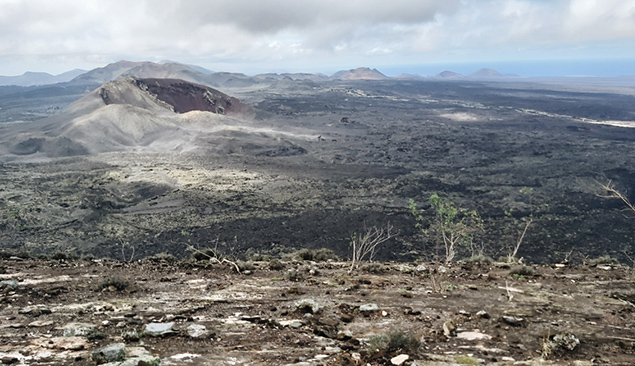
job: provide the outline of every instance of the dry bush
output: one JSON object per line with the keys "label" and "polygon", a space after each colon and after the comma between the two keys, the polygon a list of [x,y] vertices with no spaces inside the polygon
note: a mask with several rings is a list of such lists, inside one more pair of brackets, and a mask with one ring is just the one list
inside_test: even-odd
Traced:
{"label": "dry bush", "polygon": [[385,227],[379,227],[375,226],[368,228],[365,227],[361,234],[353,233],[350,244],[352,252],[351,259],[351,266],[348,272],[351,272],[358,267],[363,260],[373,261],[378,246],[396,236],[396,233],[393,232],[394,228],[389,222]]}

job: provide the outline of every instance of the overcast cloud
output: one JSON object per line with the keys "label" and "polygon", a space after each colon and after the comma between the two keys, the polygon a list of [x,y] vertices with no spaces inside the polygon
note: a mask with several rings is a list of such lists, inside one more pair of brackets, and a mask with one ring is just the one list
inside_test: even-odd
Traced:
{"label": "overcast cloud", "polygon": [[170,60],[201,65],[216,70],[293,70],[316,71],[361,66],[392,65],[433,62],[494,61],[587,58],[635,58],[635,0],[319,0],[224,0],[135,0],[85,1],[63,0],[0,0],[0,75],[19,74],[27,70],[59,73],[76,67],[93,68],[122,59],[159,61]]}

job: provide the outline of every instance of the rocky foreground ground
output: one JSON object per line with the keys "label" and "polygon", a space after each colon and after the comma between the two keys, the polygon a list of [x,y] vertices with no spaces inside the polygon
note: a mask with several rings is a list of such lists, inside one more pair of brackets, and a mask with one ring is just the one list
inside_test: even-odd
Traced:
{"label": "rocky foreground ground", "polygon": [[174,261],[169,257],[159,257],[128,263],[106,260],[48,260],[4,258],[0,264],[0,361],[4,364],[43,365],[433,365],[635,365],[635,273],[632,268],[613,264],[524,266],[495,263],[466,263],[447,266],[437,263],[368,263],[350,272],[350,263],[294,259],[239,263],[240,274],[232,263],[212,263],[204,256],[198,261]]}

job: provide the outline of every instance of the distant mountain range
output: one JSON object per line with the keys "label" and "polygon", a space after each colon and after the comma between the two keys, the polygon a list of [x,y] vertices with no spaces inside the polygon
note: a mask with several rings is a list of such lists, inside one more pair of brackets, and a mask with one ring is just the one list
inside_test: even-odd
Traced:
{"label": "distant mountain range", "polygon": [[30,86],[53,84],[70,81],[80,75],[86,73],[86,70],[77,69],[57,75],[53,75],[43,72],[25,72],[24,74],[17,76],[0,76],[0,85]]}
{"label": "distant mountain range", "polygon": [[450,71],[444,71],[432,77],[438,79],[492,79],[509,78],[518,77],[517,75],[511,74],[502,74],[495,70],[486,68],[483,68],[475,72],[466,76]]}
{"label": "distant mountain range", "polygon": [[[88,71],[82,70],[74,70],[55,76],[47,73],[29,72],[19,76],[0,76],[0,85],[33,86],[69,82],[73,84],[103,84],[122,76],[131,76],[141,78],[160,78],[179,79],[191,82],[217,87],[247,87],[258,84],[278,82],[284,79],[295,81],[300,80],[315,82],[333,80],[387,80],[392,78],[385,75],[376,69],[361,67],[354,69],[339,71],[329,76],[323,74],[301,73],[269,73],[250,76],[240,73],[216,72],[197,66],[168,61],[160,63],[148,62],[135,62],[122,60],[108,65]],[[502,74],[495,70],[489,69],[482,69],[466,76],[450,71],[445,71],[431,77],[425,77],[420,75],[404,74],[400,75],[394,79],[407,79],[411,80],[432,79],[490,79],[518,77],[514,75]]]}

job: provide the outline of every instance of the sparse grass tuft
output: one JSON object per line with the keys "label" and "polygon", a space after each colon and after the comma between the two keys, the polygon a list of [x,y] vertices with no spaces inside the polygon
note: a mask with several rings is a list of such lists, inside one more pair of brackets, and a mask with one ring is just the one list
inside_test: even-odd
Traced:
{"label": "sparse grass tuft", "polygon": [[121,278],[115,277],[106,277],[99,285],[99,290],[108,289],[112,287],[113,288],[118,291],[122,291],[126,289],[130,284],[127,280]]}
{"label": "sparse grass tuft", "polygon": [[250,261],[237,261],[236,264],[239,270],[239,272],[249,271],[253,271],[255,269],[255,265]]}
{"label": "sparse grass tuft", "polygon": [[100,332],[95,331],[87,335],[86,338],[90,341],[102,340],[107,338],[107,334]]}
{"label": "sparse grass tuft", "polygon": [[513,275],[526,277],[529,276],[536,276],[537,274],[535,270],[532,267],[524,265],[518,265],[511,268],[509,274],[511,276],[515,276]]}
{"label": "sparse grass tuft", "polygon": [[211,258],[218,258],[219,254],[213,249],[209,248],[205,248],[205,249],[193,251],[190,257],[193,261],[197,262],[202,261],[210,261]]}
{"label": "sparse grass tuft", "polygon": [[174,255],[164,252],[153,255],[153,256],[145,258],[145,260],[152,262],[158,263],[163,262],[172,262],[176,261],[176,259]]}
{"label": "sparse grass tuft", "polygon": [[590,266],[605,265],[618,265],[619,261],[609,255],[605,255],[597,258],[591,259],[587,262]]}
{"label": "sparse grass tuft", "polygon": [[360,267],[361,271],[374,274],[378,274],[382,273],[386,271],[386,267],[379,263],[369,263]]}
{"label": "sparse grass tuft", "polygon": [[456,356],[455,359],[456,363],[460,365],[479,365],[479,364],[478,360],[477,360],[472,357],[464,355],[459,355],[461,356]]}
{"label": "sparse grass tuft", "polygon": [[489,264],[494,263],[494,259],[488,256],[482,255],[477,255],[469,257],[463,260],[464,262],[475,263],[485,263]]}

